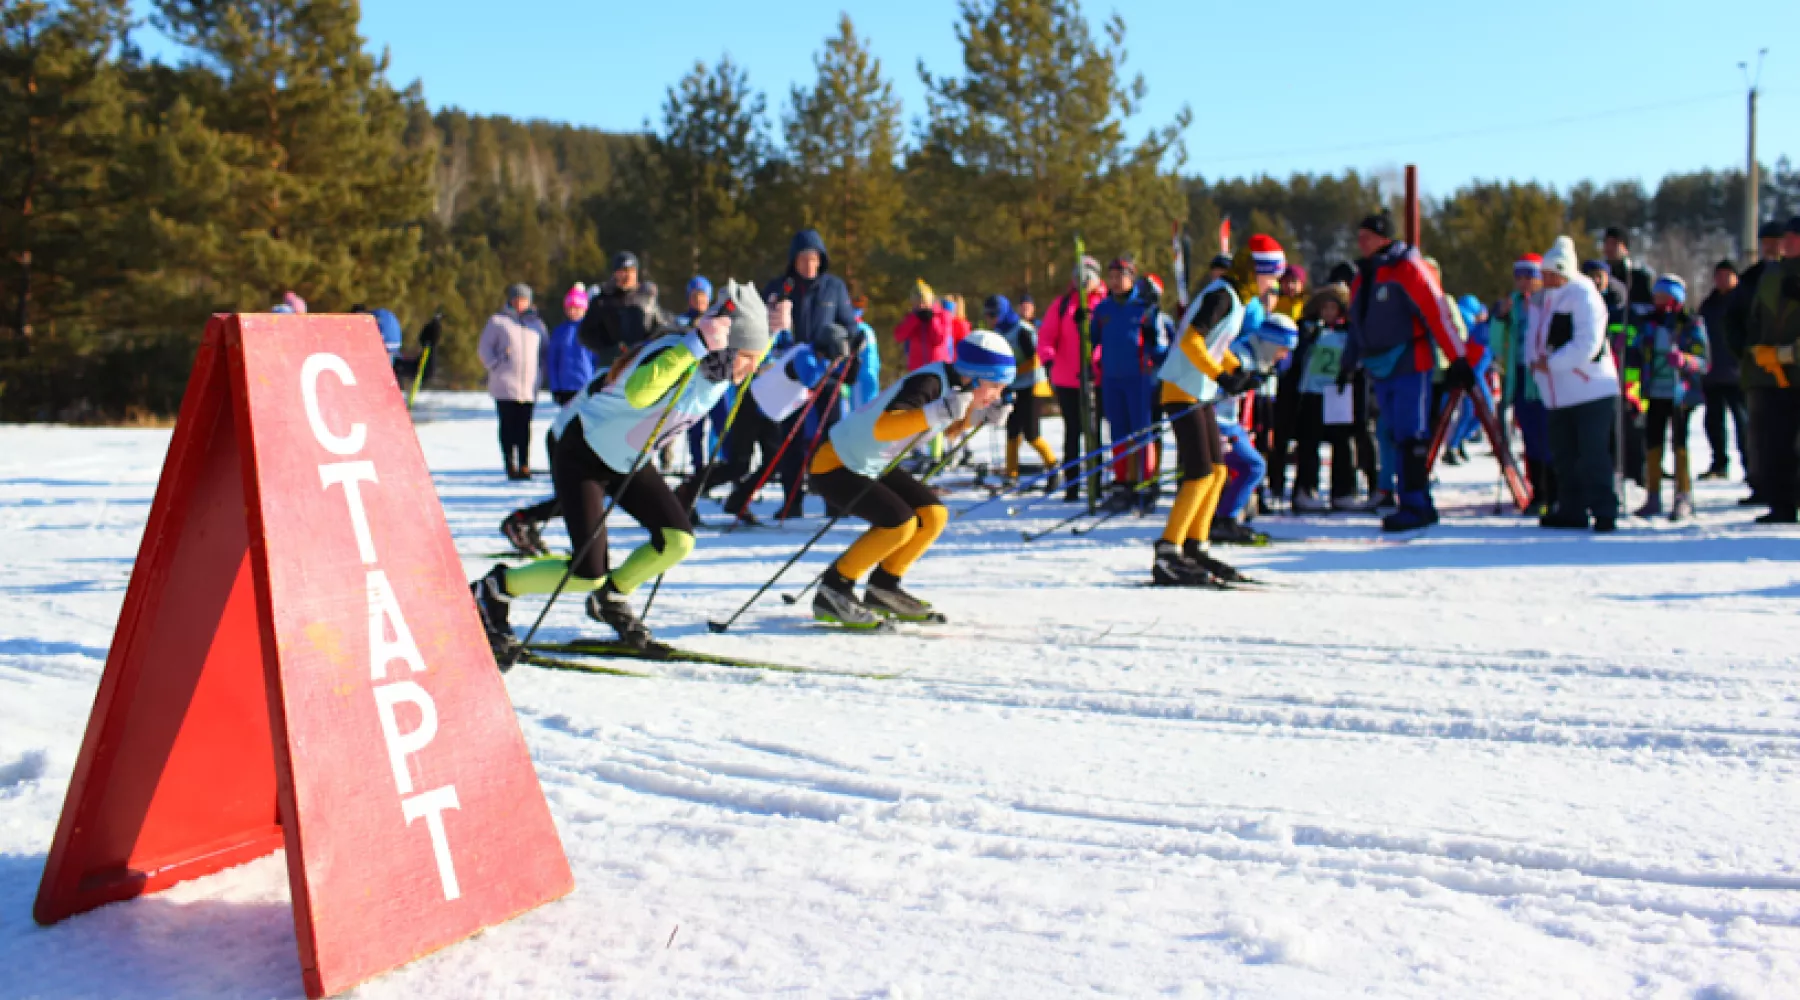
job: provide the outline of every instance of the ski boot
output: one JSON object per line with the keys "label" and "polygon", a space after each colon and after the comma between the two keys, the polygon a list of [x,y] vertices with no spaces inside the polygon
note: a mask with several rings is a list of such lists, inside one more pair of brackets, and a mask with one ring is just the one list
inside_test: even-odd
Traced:
{"label": "ski boot", "polygon": [[1646,501],[1634,512],[1634,516],[1641,518],[1652,518],[1662,515],[1664,511],[1659,493],[1648,494]]}
{"label": "ski boot", "polygon": [[1183,558],[1190,563],[1204,570],[1218,580],[1226,584],[1249,583],[1249,579],[1234,567],[1210,555],[1197,540],[1189,539],[1184,542],[1181,552]]}
{"label": "ski boot", "polygon": [[1103,512],[1118,514],[1131,510],[1135,503],[1135,497],[1130,485],[1123,483],[1115,484],[1113,489],[1103,502],[1101,508]]}
{"label": "ski boot", "polygon": [[650,630],[634,612],[627,597],[615,589],[609,578],[600,588],[589,593],[586,603],[586,609],[589,616],[610,626],[616,631],[622,644],[641,649],[649,646],[653,638]]}
{"label": "ski boot", "polygon": [[855,597],[854,582],[837,572],[835,568],[829,568],[819,582],[813,603],[813,615],[816,620],[856,630],[878,630],[886,623]]}
{"label": "ski boot", "polygon": [[1061,485],[1061,475],[1058,473],[1052,473],[1045,478],[1042,491],[1044,496],[1048,497],[1054,494]]}
{"label": "ski boot", "polygon": [[903,590],[900,585],[900,578],[877,568],[871,575],[864,592],[863,606],[878,615],[904,622],[943,623],[948,620],[942,613],[935,611],[929,603],[920,600]]}
{"label": "ski boot", "polygon": [[1382,519],[1382,528],[1383,532],[1401,532],[1422,529],[1437,524],[1440,518],[1434,507],[1411,507],[1403,506],[1391,514]]}
{"label": "ski boot", "polygon": [[514,511],[505,518],[500,526],[500,532],[516,550],[526,556],[537,557],[548,555],[548,549],[542,539],[538,525],[522,517],[518,511]]}
{"label": "ski boot", "polygon": [[1617,527],[1615,518],[1611,517],[1605,517],[1596,515],[1594,519],[1592,529],[1595,534],[1609,534],[1615,532]]}
{"label": "ski boot", "polygon": [[1203,587],[1216,586],[1216,581],[1206,569],[1185,559],[1180,549],[1165,539],[1159,539],[1155,544],[1152,572],[1152,583],[1157,586],[1184,587]]}
{"label": "ski boot", "polygon": [[1233,518],[1219,518],[1215,520],[1209,535],[1209,541],[1217,543],[1250,546],[1264,546],[1270,544],[1271,539],[1267,534],[1253,529],[1247,525]]}
{"label": "ski boot", "polygon": [[471,593],[475,601],[479,617],[499,669],[504,673],[515,663],[519,652],[519,645],[509,621],[510,605],[513,599],[505,588],[506,566],[497,564],[485,575],[470,584]]}
{"label": "ski boot", "polygon": [[757,528],[763,526],[763,523],[747,506],[735,513],[735,522],[737,526],[748,528]]}
{"label": "ski boot", "polygon": [[1583,530],[1589,528],[1589,522],[1585,512],[1577,513],[1566,512],[1556,509],[1543,514],[1539,519],[1539,528],[1562,530]]}
{"label": "ski boot", "polygon": [[1675,497],[1671,512],[1669,516],[1670,521],[1677,523],[1693,519],[1694,513],[1694,508],[1691,495],[1684,493],[1678,493]]}

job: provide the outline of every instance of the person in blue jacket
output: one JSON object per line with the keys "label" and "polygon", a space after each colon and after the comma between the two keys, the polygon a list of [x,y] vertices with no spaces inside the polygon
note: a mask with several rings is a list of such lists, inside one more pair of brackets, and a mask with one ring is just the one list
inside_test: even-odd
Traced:
{"label": "person in blue jacket", "polygon": [[[1106,278],[1108,294],[1094,309],[1090,318],[1090,337],[1100,350],[1101,399],[1112,442],[1121,442],[1150,426],[1154,380],[1158,307],[1153,289],[1138,280],[1136,261],[1129,253],[1111,261]],[[1122,511],[1139,502],[1139,487],[1150,474],[1147,459],[1152,450],[1145,447],[1116,466],[1117,481],[1107,508]],[[1127,446],[1114,445],[1116,460]]]}
{"label": "person in blue jacket", "polygon": [[[809,345],[822,352],[833,349],[834,327],[853,332],[858,324],[847,286],[838,276],[829,273],[830,259],[822,236],[811,228],[798,231],[790,242],[788,265],[783,275],[767,283],[762,290],[766,301],[771,305],[784,300],[791,303],[791,330],[794,343]],[[829,428],[847,409],[849,386],[840,387],[835,380],[824,388],[827,397],[806,414],[800,442],[783,457],[783,481],[802,482],[805,465],[815,444],[824,440]],[[801,515],[805,488],[798,485],[783,511],[789,515]]]}
{"label": "person in blue jacket", "polygon": [[[1489,312],[1480,299],[1472,294],[1465,294],[1457,300],[1457,306],[1463,320],[1469,342],[1480,346],[1479,358],[1472,365],[1480,391],[1485,391],[1486,378],[1491,365],[1490,341],[1491,327]],[[1483,431],[1471,400],[1465,398],[1461,405],[1457,423],[1446,444],[1446,464],[1455,465],[1470,459],[1465,448],[1470,442],[1478,440]]]}
{"label": "person in blue jacket", "polygon": [[853,383],[850,390],[850,409],[859,408],[879,393],[881,386],[881,361],[879,347],[874,328],[865,321],[867,298],[859,295],[855,301],[854,313],[857,322],[852,339],[855,355],[857,359]]}
{"label": "person in blue jacket", "polygon": [[[687,436],[691,475],[696,476],[709,462],[709,445],[716,446],[724,430],[739,387],[734,387],[718,403],[705,419],[689,428]],[[678,329],[691,329],[695,320],[704,315],[711,302],[713,287],[709,280],[701,275],[696,275],[687,283],[686,292],[688,308],[675,319]]]}
{"label": "person in blue jacket", "polygon": [[1639,518],[1661,515],[1664,443],[1674,452],[1675,486],[1670,521],[1684,521],[1693,517],[1692,480],[1688,448],[1688,431],[1692,411],[1704,398],[1703,379],[1709,370],[1712,353],[1708,331],[1702,318],[1686,309],[1687,291],[1683,278],[1666,273],[1653,281],[1653,310],[1641,320],[1637,339],[1631,348],[1627,366],[1639,369],[1641,390],[1646,403],[1646,451],[1645,485],[1648,495],[1645,504],[1635,512]]}
{"label": "person in blue jacket", "polygon": [[586,289],[577,282],[566,294],[563,301],[564,321],[551,332],[544,350],[545,378],[553,398],[559,407],[564,405],[591,382],[595,374],[595,361],[591,352],[581,343],[578,333],[581,322],[587,313],[589,301]]}

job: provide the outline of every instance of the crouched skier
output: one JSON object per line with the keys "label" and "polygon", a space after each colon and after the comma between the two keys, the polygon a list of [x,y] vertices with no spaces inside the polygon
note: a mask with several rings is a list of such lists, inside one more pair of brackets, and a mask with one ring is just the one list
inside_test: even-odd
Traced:
{"label": "crouched skier", "polygon": [[[835,425],[810,465],[811,489],[831,504],[872,524],[824,573],[812,608],[816,619],[855,628],[874,628],[884,615],[906,621],[943,621],[943,616],[902,588],[901,579],[942,533],[949,515],[936,493],[893,463],[910,445],[928,435],[965,433],[986,425],[1004,425],[1008,414],[998,400],[1016,376],[1014,358],[1004,338],[990,331],[975,331],[957,344],[955,361],[926,364],[892,385]],[[855,595],[855,582],[867,572],[870,577],[861,602]]]}
{"label": "crouched skier", "polygon": [[[517,595],[553,593],[567,573],[566,590],[587,593],[587,614],[613,627],[623,642],[641,647],[651,641],[650,631],[632,610],[627,597],[646,581],[677,565],[695,546],[685,507],[655,469],[643,470],[643,458],[706,417],[732,384],[740,383],[754,371],[769,343],[766,308],[753,287],[729,281],[717,311],[697,321],[692,331],[655,338],[619,360],[608,373],[594,380],[558,415],[553,475],[557,498],[577,560],[542,559],[511,569],[500,563],[471,585],[487,634],[498,656],[516,645],[508,619],[508,607]],[[604,515],[610,498],[649,532],[649,541],[632,551],[616,569],[610,569]]]}

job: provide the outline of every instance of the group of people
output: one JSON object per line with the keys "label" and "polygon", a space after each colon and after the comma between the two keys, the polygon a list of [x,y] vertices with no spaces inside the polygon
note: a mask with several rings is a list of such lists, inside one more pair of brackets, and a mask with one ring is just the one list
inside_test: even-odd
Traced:
{"label": "group of people", "polygon": [[[1096,475],[1109,478],[1108,508],[1151,513],[1168,483],[1175,492],[1150,562],[1153,583],[1174,586],[1227,586],[1244,578],[1211,545],[1259,540],[1247,518],[1280,502],[1290,464],[1294,513],[1391,508],[1381,527],[1404,532],[1437,523],[1430,470],[1440,444],[1448,462],[1466,461],[1469,440],[1487,430],[1498,455],[1511,456],[1514,428],[1523,445],[1525,479],[1542,526],[1614,531],[1619,513],[1614,473],[1631,465],[1651,495],[1639,515],[1659,515],[1664,458],[1674,453],[1674,518],[1693,513],[1686,437],[1691,410],[1704,402],[1720,432],[1709,476],[1726,474],[1723,428],[1730,418],[1764,522],[1795,521],[1795,441],[1800,424],[1800,218],[1763,230],[1762,259],[1741,274],[1722,261],[1711,296],[1692,310],[1681,277],[1652,275],[1633,261],[1625,233],[1608,231],[1602,260],[1582,262],[1569,236],[1515,263],[1515,292],[1492,305],[1446,293],[1436,263],[1394,233],[1388,214],[1372,213],[1356,229],[1357,261],[1336,266],[1316,290],[1270,235],[1254,234],[1239,259],[1221,253],[1193,283],[1170,294],[1127,253],[1106,265],[1084,257],[1037,325],[1034,301],[989,295],[974,327],[959,300],[918,281],[894,335],[908,372],[882,387],[876,337],[812,229],[794,236],[785,273],[761,286],[691,280],[684,313],[667,316],[632,254],[619,254],[606,284],[569,290],[562,325],[548,334],[532,312],[530,289],[516,285],[482,337],[509,475],[529,476],[529,406],[544,383],[560,407],[548,440],[555,497],[510,517],[502,530],[523,550],[548,557],[535,525],[560,512],[569,526],[574,558],[496,567],[472,586],[497,652],[513,641],[506,611],[513,597],[563,588],[587,594],[588,611],[633,644],[650,640],[627,598],[692,550],[699,498],[726,488],[723,510],[739,524],[756,524],[749,502],[769,482],[781,485],[784,511],[797,513],[809,489],[833,516],[855,516],[871,525],[822,575],[812,609],[818,619],[850,627],[942,617],[902,582],[949,521],[940,490],[924,480],[953,458],[943,451],[991,425],[1007,438],[1003,490],[1019,480],[1022,449],[1038,454],[1046,491],[1076,502]],[[615,504],[646,528],[650,538],[613,568],[603,521]],[[671,487],[655,459],[684,437],[691,451],[687,479]],[[1062,460],[1041,432],[1050,404],[1063,415]],[[1333,446],[1328,498],[1321,495],[1321,444]],[[1164,438],[1173,436],[1175,463],[1165,472]]]}

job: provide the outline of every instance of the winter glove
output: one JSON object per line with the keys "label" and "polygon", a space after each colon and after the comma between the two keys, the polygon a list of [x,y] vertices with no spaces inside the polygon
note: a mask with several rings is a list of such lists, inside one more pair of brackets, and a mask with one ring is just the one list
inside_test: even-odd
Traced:
{"label": "winter glove", "polygon": [[1356,368],[1341,364],[1335,379],[1335,386],[1340,392],[1350,389],[1353,385]]}
{"label": "winter glove", "polygon": [[1461,390],[1466,392],[1473,391],[1477,383],[1477,378],[1469,360],[1465,357],[1459,357],[1452,361],[1445,375],[1445,384],[1448,388]]}
{"label": "winter glove", "polygon": [[1003,402],[998,402],[975,411],[969,415],[966,427],[970,433],[985,426],[1005,427],[1013,410],[1013,405]]}
{"label": "winter glove", "polygon": [[1546,340],[1547,346],[1552,350],[1560,349],[1570,343],[1573,338],[1573,325],[1571,313],[1556,313],[1551,319]]}
{"label": "winter glove", "polygon": [[1753,358],[1756,365],[1771,375],[1780,388],[1787,389],[1790,385],[1778,351],[1785,350],[1791,359],[1793,355],[1793,348],[1780,349],[1767,345],[1755,345],[1752,349]]}
{"label": "winter glove", "polygon": [[770,301],[767,314],[768,329],[772,335],[779,332],[792,330],[792,301],[784,298]]}
{"label": "winter glove", "polygon": [[941,428],[961,420],[968,412],[972,401],[970,393],[953,390],[949,390],[939,399],[927,404],[923,409],[929,424],[934,427]]}
{"label": "winter glove", "polygon": [[1216,380],[1222,392],[1228,396],[1237,396],[1253,388],[1260,383],[1261,377],[1259,373],[1246,369],[1241,368],[1234,371],[1223,373]]}
{"label": "winter glove", "polygon": [[434,349],[439,342],[441,336],[442,322],[442,316],[441,311],[434,314],[432,318],[426,323],[419,333],[418,340],[422,348],[429,349]]}
{"label": "winter glove", "polygon": [[723,350],[727,344],[731,321],[730,317],[722,315],[706,315],[697,319],[694,324],[695,332],[704,345],[706,353]]}

